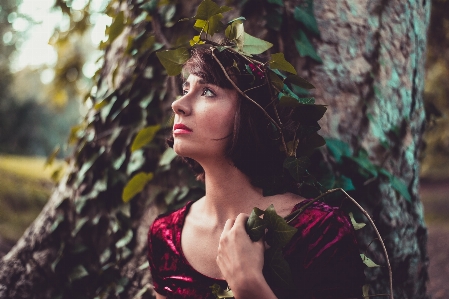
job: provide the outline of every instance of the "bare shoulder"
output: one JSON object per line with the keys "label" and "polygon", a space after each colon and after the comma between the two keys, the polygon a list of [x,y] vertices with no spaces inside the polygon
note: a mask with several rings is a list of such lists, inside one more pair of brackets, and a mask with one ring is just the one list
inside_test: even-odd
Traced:
{"label": "bare shoulder", "polygon": [[292,210],[294,206],[300,202],[301,202],[306,199],[305,198],[293,193],[286,193],[282,194],[278,194],[270,197],[271,198],[271,202],[274,206],[278,215],[284,217],[291,213]]}

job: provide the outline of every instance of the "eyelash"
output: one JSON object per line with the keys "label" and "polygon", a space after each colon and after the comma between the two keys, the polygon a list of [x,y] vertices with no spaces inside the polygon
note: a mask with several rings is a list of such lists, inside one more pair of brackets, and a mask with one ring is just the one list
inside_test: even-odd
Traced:
{"label": "eyelash", "polygon": [[[211,97],[215,96],[215,94],[210,88],[206,87],[205,88],[204,87],[201,95],[204,96],[206,96],[206,93],[209,92],[213,95],[209,95],[206,97]],[[189,90],[185,90],[185,88],[182,92],[183,95],[186,95],[187,94]]]}

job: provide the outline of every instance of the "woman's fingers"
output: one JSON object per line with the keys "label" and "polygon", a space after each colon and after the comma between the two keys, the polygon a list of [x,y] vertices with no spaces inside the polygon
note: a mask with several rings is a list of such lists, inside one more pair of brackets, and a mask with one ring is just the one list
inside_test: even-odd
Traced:
{"label": "woman's fingers", "polygon": [[235,224],[237,224],[239,226],[245,226],[246,223],[248,218],[249,218],[249,215],[244,213],[240,213],[235,220]]}
{"label": "woman's fingers", "polygon": [[222,234],[223,234],[223,232],[228,232],[233,226],[235,222],[235,220],[233,219],[228,219],[225,223]]}

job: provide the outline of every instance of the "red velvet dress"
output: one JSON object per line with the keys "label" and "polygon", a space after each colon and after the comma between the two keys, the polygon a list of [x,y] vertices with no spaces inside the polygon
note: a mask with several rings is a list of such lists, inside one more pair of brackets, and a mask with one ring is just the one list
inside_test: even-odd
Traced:
{"label": "red velvet dress", "polygon": [[[352,226],[347,216],[341,210],[316,201],[291,223],[298,231],[283,251],[284,256],[290,266],[297,289],[292,292],[270,286],[278,298],[317,299],[327,299],[360,298],[364,281],[363,264],[360,257]],[[219,284],[223,290],[227,285],[226,281],[205,276],[194,269],[185,258],[181,246],[181,234],[185,218],[192,203],[190,201],[186,206],[178,210],[158,217],[149,229],[148,238],[148,257],[154,288],[156,292],[169,298],[215,298],[210,287],[214,284]],[[308,202],[310,200],[305,200],[295,205],[292,212]]]}

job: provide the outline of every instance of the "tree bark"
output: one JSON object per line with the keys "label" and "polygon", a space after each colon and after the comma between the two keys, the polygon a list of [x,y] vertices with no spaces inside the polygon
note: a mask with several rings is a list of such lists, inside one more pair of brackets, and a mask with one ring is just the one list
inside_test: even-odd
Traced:
{"label": "tree bark", "polygon": [[[430,1],[359,1],[346,0],[334,2],[315,1],[315,11],[321,30],[321,41],[317,43],[319,53],[323,59],[323,64],[308,70],[311,81],[318,84],[316,98],[329,106],[325,126],[328,136],[336,137],[351,144],[353,149],[365,148],[374,164],[381,165],[405,182],[412,198],[409,203],[390,187],[388,182],[378,180],[370,190],[374,194],[368,202],[366,194],[359,194],[359,198],[374,219],[386,244],[392,266],[395,298],[426,298],[426,288],[428,260],[426,248],[427,232],[423,218],[423,209],[418,195],[419,179],[419,156],[425,116],[423,100],[426,35],[429,22]],[[367,275],[374,293],[388,293],[386,268],[378,268]],[[370,237],[366,234],[362,236],[364,245],[370,242]],[[379,247],[374,245],[373,251],[381,253]],[[380,253],[375,258],[381,261]],[[387,142],[387,148],[380,143]]]}
{"label": "tree bark", "polygon": [[[99,75],[98,86],[86,103],[90,106],[65,178],[60,182],[43,211],[11,251],[1,260],[0,298],[152,298],[151,278],[146,263],[146,234],[149,226],[169,197],[181,200],[197,196],[199,188],[186,189],[191,178],[176,160],[164,167],[158,164],[164,149],[164,137],[169,131],[170,102],[175,98],[177,87],[174,79],[167,79],[154,53],[158,45],[154,44],[144,50],[141,41],[153,33],[158,43],[175,43],[177,37],[191,27],[172,21],[193,15],[199,2],[181,1],[176,5],[163,6],[150,13],[152,18],[136,24],[129,22],[106,49],[104,64]],[[246,17],[245,29],[251,34],[272,39],[276,49],[283,49],[301,75],[315,84],[317,88],[314,94],[319,102],[328,105],[327,117],[322,123],[324,135],[348,142],[355,152],[361,148],[366,149],[372,162],[384,167],[406,183],[412,199],[408,202],[390,187],[389,183],[379,178],[368,182],[369,197],[359,192],[360,201],[373,217],[385,241],[392,265],[395,298],[427,298],[426,289],[428,257],[426,251],[427,232],[424,224],[422,206],[418,197],[419,167],[418,159],[424,122],[423,100],[425,39],[429,19],[430,3],[426,1],[362,1],[344,0],[334,1],[314,0],[314,10],[322,38],[312,39],[323,64],[298,56],[288,29],[279,34],[273,34],[260,16],[266,14],[267,1],[251,1],[235,5],[228,19],[242,15]],[[121,193],[128,179],[139,171],[155,173],[155,177],[143,192],[127,203],[122,202]],[[140,128],[161,123],[162,127],[148,148],[131,152],[130,145]],[[386,268],[376,268],[367,272],[372,294],[389,293]],[[111,5],[112,10],[124,12],[125,19],[135,20],[143,11],[136,1],[116,2]],[[295,6],[302,5],[302,1],[284,1],[284,28],[290,28],[286,21],[291,19]],[[375,260],[384,265],[379,245],[375,242],[368,248]],[[373,238],[369,229],[361,230],[360,243],[366,247]]]}

